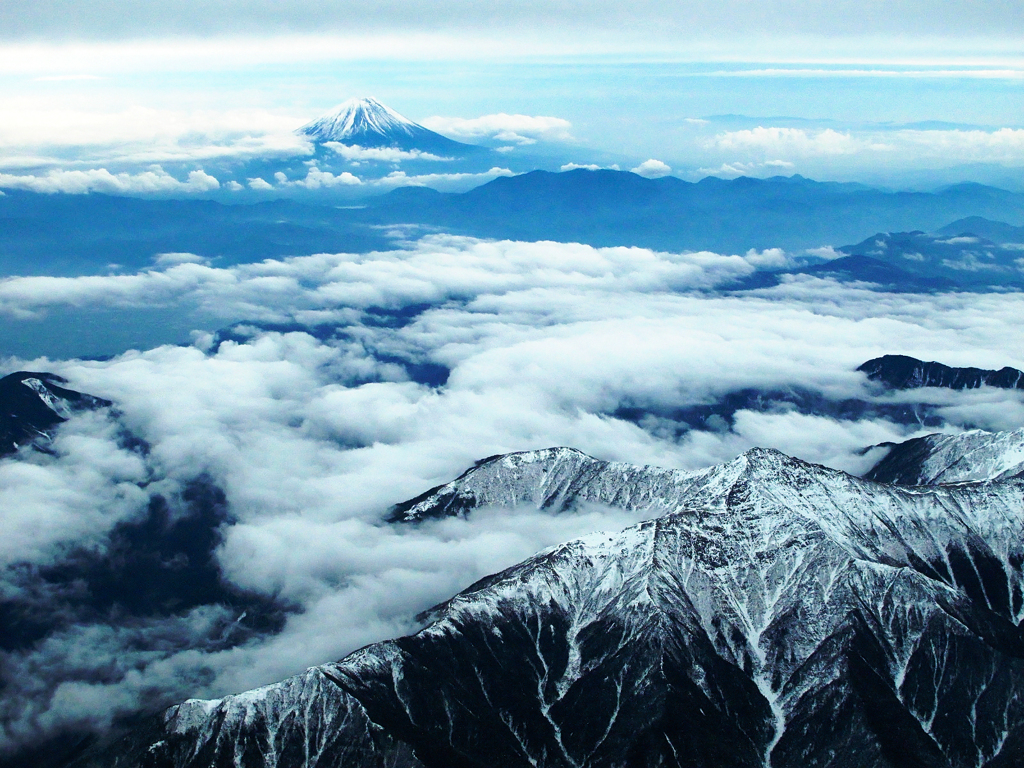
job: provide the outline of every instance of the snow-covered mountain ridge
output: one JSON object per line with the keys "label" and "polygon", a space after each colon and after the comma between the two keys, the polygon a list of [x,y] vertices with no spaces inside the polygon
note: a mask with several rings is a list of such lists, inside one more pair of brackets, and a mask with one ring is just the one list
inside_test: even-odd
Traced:
{"label": "snow-covered mountain ridge", "polygon": [[881,482],[899,483],[906,485],[929,485],[1006,479],[1024,474],[1024,429],[992,434],[978,429],[955,435],[933,434],[913,439],[892,447],[889,453],[866,474],[867,478]]}
{"label": "snow-covered mountain ridge", "polygon": [[80,764],[130,766],[389,766],[437,768],[499,766],[851,766],[1013,766],[1024,762],[1024,536],[1024,483],[1016,477],[950,485],[903,487],[862,479],[758,448],[720,466],[692,474],[601,462],[566,448],[486,459],[445,489],[450,498],[471,490],[474,503],[543,504],[566,509],[590,501],[652,511],[656,518],[618,533],[598,533],[554,548],[470,587],[430,613],[430,622],[416,635],[376,644],[275,686],[215,701],[190,701],[173,708],[113,751]]}

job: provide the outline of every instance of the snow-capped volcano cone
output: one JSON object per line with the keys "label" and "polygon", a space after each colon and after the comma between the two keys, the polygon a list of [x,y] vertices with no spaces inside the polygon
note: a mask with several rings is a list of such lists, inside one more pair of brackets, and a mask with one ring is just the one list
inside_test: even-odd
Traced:
{"label": "snow-capped volcano cone", "polygon": [[372,148],[393,147],[408,151],[414,150],[445,155],[461,155],[478,148],[451,140],[410,120],[373,98],[354,98],[346,101],[319,118],[300,128],[298,132],[318,143],[333,142]]}

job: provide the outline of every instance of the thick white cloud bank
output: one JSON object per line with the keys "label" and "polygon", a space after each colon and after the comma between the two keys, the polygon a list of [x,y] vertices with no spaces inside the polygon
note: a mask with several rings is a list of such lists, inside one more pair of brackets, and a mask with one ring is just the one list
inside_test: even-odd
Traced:
{"label": "thick white cloud bank", "polygon": [[[681,432],[670,414],[742,389],[806,390],[831,400],[857,398],[877,403],[907,400],[878,393],[854,368],[881,353],[903,353],[956,365],[1024,367],[1014,330],[1024,309],[1024,295],[888,295],[807,277],[742,297],[715,290],[765,264],[785,265],[785,253],[682,254],[552,243],[490,242],[434,235],[391,253],[321,255],[220,269],[178,258],[169,267],[126,276],[0,280],[0,313],[35,317],[62,306],[199,308],[228,322],[245,322],[227,342],[199,334],[194,345],[130,352],[106,361],[6,360],[5,369],[50,370],[69,378],[71,387],[112,400],[118,412],[79,415],[61,429],[51,455],[28,451],[0,462],[0,503],[8,512],[0,555],[4,566],[39,567],[59,561],[73,544],[101,549],[113,524],[138,517],[154,492],[169,494],[204,475],[224,490],[232,518],[217,556],[229,581],[301,607],[279,633],[222,650],[167,650],[159,634],[204,637],[219,615],[213,605],[149,626],[75,625],[6,660],[9,679],[20,681],[16,703],[5,704],[3,741],[8,744],[69,724],[104,721],[148,703],[190,695],[215,696],[273,681],[371,642],[415,629],[413,615],[477,579],[557,542],[591,530],[620,528],[632,520],[621,512],[597,508],[559,516],[536,510],[490,510],[462,518],[403,528],[381,522],[387,507],[452,478],[482,456],[566,444],[605,459],[688,468],[724,461],[757,444],[855,472],[869,466],[861,448],[921,433],[878,417],[842,419],[788,409],[740,410],[733,421]],[[930,402],[955,425],[1013,428],[1024,424],[1024,404],[1017,392],[914,392],[915,402]],[[427,363],[451,370],[446,383],[433,387],[414,371]],[[143,454],[123,442],[124,428],[149,446]],[[640,410],[643,418],[624,419],[623,409]]]}

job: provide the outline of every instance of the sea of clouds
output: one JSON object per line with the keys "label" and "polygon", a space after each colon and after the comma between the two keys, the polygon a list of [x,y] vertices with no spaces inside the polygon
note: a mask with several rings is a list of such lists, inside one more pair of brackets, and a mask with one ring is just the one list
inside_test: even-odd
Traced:
{"label": "sea of clouds", "polygon": [[[791,263],[782,251],[680,254],[556,243],[493,242],[433,234],[384,253],[318,255],[220,268],[180,255],[136,274],[71,278],[23,277],[0,280],[0,314],[34,322],[63,307],[115,308],[130,322],[132,309],[160,307],[216,318],[226,333],[196,332],[193,345],[127,351],[105,360],[5,359],[3,370],[46,370],[67,377],[70,387],[111,400],[113,408],[76,415],[59,430],[48,453],[27,448],[0,463],[0,504],[5,511],[0,597],[9,602],[52,599],[39,575],[77,556],[104,557],[116,527],[145,517],[155,496],[177,499],[198,479],[223,491],[227,513],[217,519],[216,560],[225,583],[286,607],[284,624],[225,643],[225,628],[243,619],[232,606],[215,603],[132,616],[112,610],[84,621],[78,614],[54,625],[34,644],[0,652],[0,747],[9,748],[74,728],[104,727],[123,715],[190,696],[211,697],[270,683],[378,640],[416,630],[416,614],[474,582],[553,544],[596,530],[623,528],[637,518],[615,509],[591,508],[560,515],[537,509],[484,510],[468,517],[407,526],[382,522],[389,507],[456,476],[478,459],[498,453],[566,445],[603,459],[687,469],[723,462],[756,445],[853,472],[869,468],[865,447],[933,431],[872,416],[846,420],[784,407],[738,411],[731,424],[679,430],[672,410],[710,403],[741,389],[810,391],[828,400],[928,403],[948,422],[945,428],[1013,429],[1024,424],[1024,401],[1013,391],[883,393],[855,369],[861,362],[889,352],[957,365],[1024,367],[1016,326],[1024,310],[1024,296],[1016,293],[901,295],[801,276],[764,291],[729,293],[729,282],[763,268]],[[622,408],[649,413],[648,418],[620,418]]]}

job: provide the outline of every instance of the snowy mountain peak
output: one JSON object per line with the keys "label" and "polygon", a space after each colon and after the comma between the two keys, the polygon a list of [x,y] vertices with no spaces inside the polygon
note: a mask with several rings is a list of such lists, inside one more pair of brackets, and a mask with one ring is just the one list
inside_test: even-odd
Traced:
{"label": "snowy mountain peak", "polygon": [[352,98],[340,104],[322,116],[300,128],[297,132],[319,143],[336,142],[347,145],[368,148],[392,147],[409,151],[414,150],[450,155],[458,155],[478,149],[449,139],[414,122],[373,98]]}
{"label": "snowy mountain peak", "polygon": [[427,130],[373,98],[352,98],[340,104],[321,117],[302,127],[299,131],[319,142],[334,141],[345,143],[355,143],[351,140],[374,134],[384,137],[399,135],[411,137],[415,135],[417,129]]}
{"label": "snowy mountain peak", "polygon": [[954,483],[1004,480],[1024,473],[1024,428],[1014,431],[993,433],[980,430],[975,430],[956,435],[934,434],[912,439],[891,447],[889,452],[864,477],[880,482],[908,485],[932,485]]}

